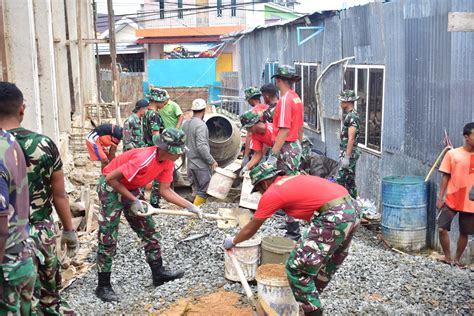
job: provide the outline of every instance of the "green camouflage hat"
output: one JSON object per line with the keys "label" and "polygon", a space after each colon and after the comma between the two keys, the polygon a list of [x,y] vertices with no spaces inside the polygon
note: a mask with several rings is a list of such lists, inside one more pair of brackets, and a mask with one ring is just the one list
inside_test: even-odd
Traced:
{"label": "green camouflage hat", "polygon": [[248,111],[246,112],[240,116],[240,121],[243,129],[244,128],[249,128],[253,126],[259,122],[261,117],[260,116],[258,113],[252,111]]}
{"label": "green camouflage hat", "polygon": [[155,145],[171,154],[178,155],[183,154],[185,150],[185,142],[186,138],[185,134],[182,130],[174,128],[167,128],[169,129],[164,129],[162,133],[155,140]]}
{"label": "green camouflage hat", "polygon": [[167,91],[163,89],[158,88],[154,88],[150,90],[150,100],[158,102],[164,102],[170,99]]}
{"label": "green camouflage hat", "polygon": [[245,98],[247,101],[252,98],[257,96],[261,96],[261,91],[256,87],[250,87],[246,89],[245,88],[244,95],[245,93]]}
{"label": "green camouflage hat", "polygon": [[256,190],[255,186],[262,181],[273,177],[278,175],[282,173],[282,171],[277,169],[277,167],[264,161],[260,163],[251,170],[250,173],[251,182],[254,187],[252,190],[252,193],[256,191]]}
{"label": "green camouflage hat", "polygon": [[282,65],[277,68],[277,70],[276,74],[271,77],[274,78],[282,78],[297,82],[301,80],[301,76],[297,74],[295,68],[291,66],[287,65]]}
{"label": "green camouflage hat", "polygon": [[356,101],[361,97],[357,96],[353,90],[343,90],[338,97],[339,100],[345,102],[352,102]]}

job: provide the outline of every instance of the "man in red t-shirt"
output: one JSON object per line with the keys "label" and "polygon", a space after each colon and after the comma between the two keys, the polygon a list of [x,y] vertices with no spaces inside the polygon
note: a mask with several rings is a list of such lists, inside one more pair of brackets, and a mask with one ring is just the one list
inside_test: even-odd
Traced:
{"label": "man in red t-shirt", "polygon": [[[468,239],[468,235],[474,234],[474,121],[465,125],[463,129],[464,145],[460,147],[447,152],[440,166],[439,171],[443,173],[437,203],[437,208],[441,210],[438,218],[439,232],[439,238],[445,255],[443,261],[447,263],[451,263],[451,256],[449,234],[451,224],[455,216],[459,213],[459,235],[454,262],[457,266],[462,266],[460,259],[467,245]],[[446,199],[443,198],[446,192]]]}
{"label": "man in red t-shirt", "polygon": [[118,297],[112,289],[110,281],[112,262],[116,249],[119,223],[122,212],[132,228],[142,240],[144,244],[146,259],[151,268],[154,286],[158,286],[166,282],[182,277],[184,273],[179,271],[175,272],[165,270],[162,264],[161,251],[159,242],[160,234],[156,231],[155,224],[152,218],[139,216],[138,212],[144,212],[142,204],[138,197],[140,194],[139,190],[154,179],[158,180],[160,193],[167,201],[182,207],[202,217],[202,211],[196,206],[181,197],[170,188],[173,178],[174,163],[184,151],[185,145],[185,136],[182,130],[171,128],[163,131],[158,138],[155,138],[155,146],[130,150],[112,160],[103,170],[103,175],[99,178],[98,193],[101,205],[99,216],[98,248],[97,253],[98,286],[95,294],[105,302],[118,301]]}
{"label": "man in red t-shirt", "polygon": [[262,162],[249,173],[254,187],[253,191],[259,191],[262,195],[257,209],[251,222],[244,227],[235,238],[227,237],[224,241],[224,247],[229,250],[239,243],[249,239],[255,234],[267,218],[271,217],[278,209],[282,209],[290,216],[310,222],[308,230],[299,241],[286,262],[286,270],[291,287],[296,300],[302,304],[305,315],[323,315],[319,295],[329,282],[333,274],[342,263],[348,254],[348,250],[352,237],[360,222],[361,213],[359,207],[344,187],[319,177],[303,175],[291,176],[280,176],[281,172],[274,165]]}
{"label": "man in red t-shirt", "polygon": [[273,124],[263,122],[260,115],[252,111],[248,111],[243,114],[240,117],[242,128],[244,128],[251,133],[249,148],[254,151],[253,157],[242,169],[240,173],[241,176],[246,172],[251,169],[261,161],[264,154],[264,149],[273,147]]}
{"label": "man in red t-shirt", "polygon": [[300,142],[303,140],[303,121],[304,109],[301,99],[292,88],[293,84],[301,80],[301,76],[297,75],[294,68],[290,66],[284,65],[277,68],[277,73],[271,78],[276,77],[276,85],[280,91],[281,97],[276,106],[273,119],[274,135],[274,144],[267,161],[275,165],[287,175],[295,175],[299,173],[302,151]]}
{"label": "man in red t-shirt", "polygon": [[[268,105],[261,103],[261,91],[256,87],[250,87],[244,91],[246,101],[247,101],[251,107],[250,111],[255,113],[262,117],[264,112],[268,109]],[[252,135],[250,131],[248,131],[246,138],[245,148],[242,163],[242,168],[249,162],[250,152],[251,151],[250,146],[250,140]]]}

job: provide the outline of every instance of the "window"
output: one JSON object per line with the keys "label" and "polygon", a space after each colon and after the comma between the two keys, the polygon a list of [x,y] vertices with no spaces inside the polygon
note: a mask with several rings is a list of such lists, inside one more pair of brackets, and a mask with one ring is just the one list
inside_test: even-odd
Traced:
{"label": "window", "polygon": [[349,65],[344,75],[343,90],[347,89],[354,90],[356,94],[361,97],[356,104],[356,109],[360,117],[361,124],[361,128],[359,140],[359,144],[361,147],[380,152],[381,150],[382,127],[383,107],[384,77],[384,66],[354,65]]}
{"label": "window", "polygon": [[236,17],[237,9],[236,4],[237,0],[231,0],[231,15],[232,17]]}
{"label": "window", "polygon": [[183,19],[184,15],[183,12],[182,8],[183,10],[183,0],[178,0],[178,17],[179,19]]}
{"label": "window", "polygon": [[222,0],[217,0],[217,17],[222,17]]}
{"label": "window", "polygon": [[164,0],[160,0],[159,3],[159,11],[160,19],[164,19],[165,18],[164,3],[165,1]]}
{"label": "window", "polygon": [[265,65],[265,70],[263,74],[263,84],[267,83],[271,83],[275,84],[275,79],[272,79],[272,76],[276,73],[279,63],[277,62],[266,62]]}
{"label": "window", "polygon": [[319,115],[317,106],[317,102],[315,92],[315,85],[318,75],[318,63],[295,63],[295,69],[297,73],[302,77],[301,81],[295,84],[295,91],[300,97],[303,103],[304,107],[304,120],[308,127],[319,131]]}

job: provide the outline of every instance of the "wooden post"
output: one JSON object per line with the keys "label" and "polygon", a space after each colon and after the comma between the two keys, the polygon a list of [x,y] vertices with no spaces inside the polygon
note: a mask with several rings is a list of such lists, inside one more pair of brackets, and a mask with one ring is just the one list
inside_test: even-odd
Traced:
{"label": "wooden post", "polygon": [[119,93],[119,80],[117,71],[116,54],[115,24],[114,11],[113,12],[112,0],[107,0],[108,10],[109,34],[109,42],[110,52],[112,64],[111,70],[112,74],[112,81],[113,85],[112,86],[113,90],[114,98],[113,104],[115,105],[116,113],[116,124],[119,125],[121,124],[120,114]]}
{"label": "wooden post", "polygon": [[97,92],[98,100],[96,108],[97,108],[97,116],[98,124],[102,123],[101,122],[101,116],[100,112],[101,112],[100,104],[101,100],[100,85],[100,62],[98,46],[97,35],[97,5],[96,0],[93,0],[92,7],[93,5],[93,12],[94,34],[95,43],[96,61],[96,74],[97,88]]}
{"label": "wooden post", "polygon": [[8,66],[7,68],[8,60],[6,54],[7,54],[6,45],[6,43],[5,38],[6,40],[5,31],[4,9],[4,0],[0,0],[0,58],[1,58],[0,62],[2,67],[1,72],[1,81],[8,81]]}

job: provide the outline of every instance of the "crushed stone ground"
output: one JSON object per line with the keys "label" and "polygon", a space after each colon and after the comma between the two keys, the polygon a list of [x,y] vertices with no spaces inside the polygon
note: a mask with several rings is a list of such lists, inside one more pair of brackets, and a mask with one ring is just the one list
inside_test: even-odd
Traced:
{"label": "crushed stone ground", "polygon": [[[71,306],[82,315],[111,314],[149,314],[158,313],[174,304],[180,304],[180,299],[193,299],[222,290],[237,293],[243,298],[243,291],[240,283],[230,282],[224,278],[224,257],[221,248],[222,241],[226,233],[234,234],[238,229],[219,230],[214,221],[201,222],[196,220],[192,225],[190,219],[170,216],[155,217],[158,228],[162,235],[162,246],[163,258],[167,267],[178,269],[183,269],[186,273],[185,277],[156,288],[151,284],[151,273],[145,261],[140,240],[124,221],[120,226],[119,243],[113,266],[112,279],[113,287],[122,300],[119,304],[104,303],[94,296],[97,279],[96,270],[92,269],[62,293]],[[364,314],[369,315],[471,315],[474,309],[473,276],[472,272],[443,264],[426,257],[400,254],[387,249],[375,233],[361,227],[353,240],[350,254],[321,297],[326,313],[330,315]],[[262,235],[284,235],[284,230],[276,228],[285,222],[280,216],[267,221],[259,233]],[[198,233],[207,233],[206,237],[178,244],[181,238]],[[215,211],[220,207],[237,207],[233,204],[218,203],[212,202],[207,206],[206,211]],[[223,315],[219,312],[209,309],[206,315]],[[95,250],[87,260],[95,262]],[[252,287],[256,293],[256,287],[253,283]]]}

